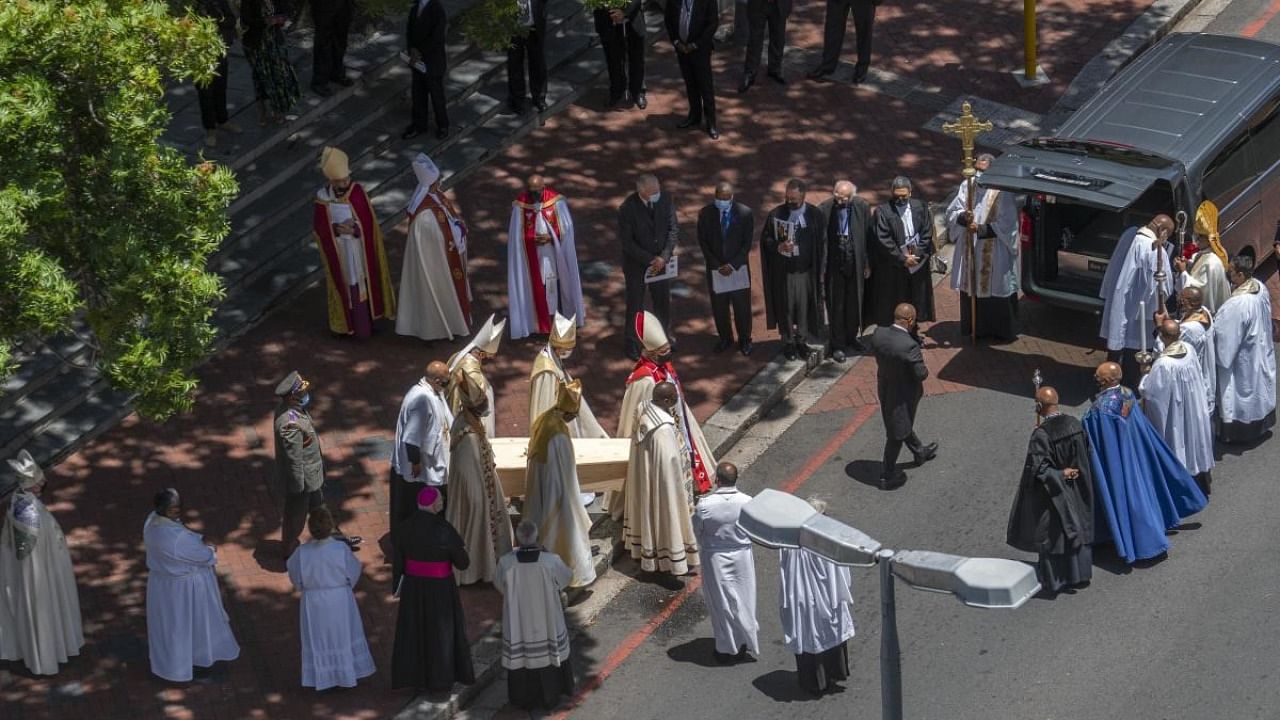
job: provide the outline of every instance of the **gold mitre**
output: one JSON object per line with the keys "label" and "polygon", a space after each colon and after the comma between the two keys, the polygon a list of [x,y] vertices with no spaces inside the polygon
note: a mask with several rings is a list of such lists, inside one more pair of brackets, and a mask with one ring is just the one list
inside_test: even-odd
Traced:
{"label": "gold mitre", "polygon": [[474,338],[473,347],[481,350],[491,355],[495,355],[498,351],[507,320],[505,318],[495,323],[495,315],[491,315]]}
{"label": "gold mitre", "polygon": [[1195,219],[1195,232],[1207,238],[1210,250],[1219,257],[1225,266],[1229,264],[1229,258],[1221,243],[1218,227],[1218,208],[1210,201],[1206,200],[1198,207]]}
{"label": "gold mitre", "polygon": [[558,388],[556,405],[556,409],[564,413],[573,414],[577,414],[580,409],[582,389],[581,379],[575,379],[567,383],[561,383]]}
{"label": "gold mitre", "polygon": [[349,159],[346,153],[336,147],[326,146],[322,151],[320,161],[320,167],[325,177],[331,181],[344,179],[350,177]]}
{"label": "gold mitre", "polygon": [[549,341],[553,347],[561,349],[573,349],[576,345],[576,314],[570,318],[566,318],[557,312],[554,317],[552,332]]}
{"label": "gold mitre", "polygon": [[642,344],[647,351],[654,351],[670,343],[659,320],[651,313],[647,311],[640,311],[635,318],[635,331]]}

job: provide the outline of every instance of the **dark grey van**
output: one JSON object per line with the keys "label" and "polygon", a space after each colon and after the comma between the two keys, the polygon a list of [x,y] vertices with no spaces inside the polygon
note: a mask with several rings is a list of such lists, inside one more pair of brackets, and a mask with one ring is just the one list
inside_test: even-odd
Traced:
{"label": "dark grey van", "polygon": [[1093,98],[1069,118],[1056,135],[1023,142],[996,160],[980,179],[980,184],[1028,195],[1022,220],[1022,292],[1049,303],[1085,310],[1101,309],[1100,284],[1118,238],[1127,227],[1146,223],[1155,213],[1187,212],[1187,240],[1192,240],[1196,207],[1205,199],[1218,205],[1221,239],[1228,254],[1251,253],[1259,262],[1270,254],[1280,219],[1280,46],[1246,38],[1199,34],[1174,34],[1159,42],[1127,66]]}

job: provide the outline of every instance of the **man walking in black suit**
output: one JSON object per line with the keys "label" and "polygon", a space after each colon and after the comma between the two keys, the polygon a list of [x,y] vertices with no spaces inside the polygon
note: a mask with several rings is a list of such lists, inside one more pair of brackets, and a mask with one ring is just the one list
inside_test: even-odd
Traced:
{"label": "man walking in black suit", "polygon": [[749,34],[744,66],[744,74],[738,89],[739,94],[746,92],[755,81],[764,44],[766,25],[768,30],[768,52],[767,73],[770,78],[783,85],[786,81],[781,71],[785,45],[786,22],[792,8],[792,0],[748,0],[747,4],[749,28]]}
{"label": "man walking in black suit", "polygon": [[[750,274],[747,262],[753,239],[753,216],[750,208],[734,200],[734,189],[731,183],[723,181],[716,184],[713,202],[700,211],[697,224],[697,234],[706,264],[706,278],[714,320],[719,340],[713,352],[721,353],[734,343],[734,330],[736,326],[739,349],[743,355],[750,355],[753,347],[751,338],[752,324]],[[746,277],[747,287],[716,292],[717,282],[727,285],[741,276]],[[733,324],[729,321],[732,308]]]}
{"label": "man walking in black suit", "polygon": [[630,321],[643,309],[645,292],[647,287],[653,312],[667,332],[674,346],[674,333],[670,318],[670,279],[646,284],[645,275],[662,273],[672,258],[678,234],[678,228],[674,200],[663,192],[656,176],[647,173],[638,179],[635,186],[636,190],[623,201],[618,210],[619,240],[623,253],[623,267],[625,283],[626,324],[624,331],[627,356],[634,360],[639,358],[639,343],[631,329]]}
{"label": "man walking in black suit", "polygon": [[642,110],[647,107],[645,76],[646,26],[641,0],[630,0],[625,7],[612,9],[598,8],[593,13],[594,24],[605,55],[609,77],[609,94],[608,107],[627,107],[633,103]]}
{"label": "man walking in black suit", "polygon": [[859,338],[863,327],[863,297],[865,281],[870,277],[871,268],[867,256],[867,242],[873,231],[870,206],[867,202],[856,195],[856,187],[851,181],[841,180],[835,184],[832,199],[821,206],[826,222],[827,261],[824,276],[830,333],[831,358],[838,363],[846,362],[848,352],[859,352],[862,348]]}
{"label": "man walking in black suit", "polygon": [[697,126],[705,121],[706,130],[713,140],[719,137],[716,121],[715,104],[711,64],[711,53],[719,18],[716,0],[668,0],[665,10],[665,25],[676,50],[681,73],[686,86],[686,93],[690,106],[689,115],[677,126],[682,129]]}
{"label": "man walking in black suit", "polygon": [[829,80],[839,63],[848,17],[851,11],[854,21],[857,58],[853,78],[853,83],[860,83],[865,80],[871,60],[872,40],[875,10],[882,0],[827,0],[826,7],[822,58],[819,65],[808,73],[808,79]]}
{"label": "man walking in black suit", "polygon": [[411,91],[412,103],[412,122],[402,135],[402,139],[410,139],[425,131],[428,126],[428,105],[434,110],[438,138],[443,139],[448,136],[449,128],[444,82],[447,67],[446,44],[448,18],[441,0],[416,0],[410,8],[406,33],[411,65],[422,63],[426,67],[424,72],[413,66]]}
{"label": "man walking in black suit", "polygon": [[350,26],[354,10],[354,0],[312,0],[312,18],[314,27],[313,68],[311,87],[314,92],[322,97],[332,95],[332,90],[328,83],[335,83],[346,88],[355,83],[346,74],[344,62]]}
{"label": "man walking in black suit", "polygon": [[526,96],[525,66],[527,59],[528,71],[528,94],[532,96],[532,105],[537,112],[545,112],[547,108],[546,101],[547,75],[544,43],[547,18],[546,0],[516,0],[520,24],[528,29],[526,33],[514,38],[507,52],[508,108],[517,115],[524,113]]}
{"label": "man walking in black suit", "polygon": [[880,488],[886,490],[901,486],[906,480],[905,472],[897,468],[897,459],[904,442],[912,453],[918,466],[936,457],[937,443],[923,444],[915,434],[913,427],[918,405],[923,393],[923,381],[930,375],[923,358],[921,343],[916,334],[915,307],[903,302],[894,309],[894,325],[877,327],[870,339],[870,345],[877,361],[877,392],[886,434]]}

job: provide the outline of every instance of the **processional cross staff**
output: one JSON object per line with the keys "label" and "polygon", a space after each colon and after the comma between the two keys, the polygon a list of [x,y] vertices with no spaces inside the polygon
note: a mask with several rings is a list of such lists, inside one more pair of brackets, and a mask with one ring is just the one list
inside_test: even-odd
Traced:
{"label": "processional cross staff", "polygon": [[[975,161],[973,152],[976,138],[980,133],[992,131],[994,125],[989,121],[980,121],[973,113],[969,102],[965,101],[962,106],[962,113],[956,121],[943,124],[942,129],[944,133],[958,137],[962,143],[964,184],[967,188],[966,207],[968,217],[972,219],[974,207]],[[974,266],[975,258],[976,234],[971,221],[966,228],[966,267],[968,274],[970,309],[971,340],[976,345],[976,332],[977,322],[976,311],[977,281],[976,270]]]}

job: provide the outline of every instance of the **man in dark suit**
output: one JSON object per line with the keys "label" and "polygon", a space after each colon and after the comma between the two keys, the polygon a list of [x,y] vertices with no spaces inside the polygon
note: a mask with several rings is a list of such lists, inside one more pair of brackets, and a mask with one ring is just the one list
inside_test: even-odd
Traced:
{"label": "man in dark suit", "polygon": [[719,23],[718,8],[715,0],[668,0],[665,10],[665,25],[676,50],[681,73],[686,86],[686,92],[690,107],[688,117],[677,126],[682,129],[697,126],[705,121],[706,130],[712,139],[718,139],[719,135],[716,123],[715,104],[711,60],[714,38]]}
{"label": "man in dark suit", "polygon": [[768,52],[767,75],[780,84],[785,84],[785,79],[782,74],[782,63],[784,54],[786,22],[792,7],[792,0],[748,0],[747,4],[749,29],[749,34],[744,66],[744,74],[738,89],[739,93],[746,92],[755,81],[764,44],[766,25],[768,30]]}
{"label": "man in dark suit", "polygon": [[521,25],[527,28],[527,32],[514,38],[507,52],[508,104],[510,111],[518,115],[525,111],[526,91],[525,73],[526,59],[528,67],[528,95],[532,95],[532,105],[537,112],[545,112],[547,108],[546,101],[547,76],[544,41],[546,32],[547,14],[546,0],[515,0],[518,7],[518,17]]}
{"label": "man in dark suit", "polygon": [[425,65],[425,72],[412,67],[412,122],[402,135],[402,139],[410,139],[425,131],[428,126],[428,105],[434,110],[438,138],[443,139],[448,136],[449,128],[444,82],[447,67],[446,42],[448,18],[441,0],[414,0],[409,12],[406,35],[411,64],[421,63]]}
{"label": "man in dark suit", "polygon": [[916,464],[922,464],[936,457],[937,443],[923,444],[915,434],[913,427],[918,405],[923,393],[923,381],[930,375],[923,358],[920,341],[915,333],[916,324],[915,309],[908,303],[896,305],[893,325],[878,327],[872,335],[869,343],[877,361],[877,392],[886,433],[880,489],[890,489],[901,486],[906,480],[905,472],[897,468],[897,459],[904,442],[913,454]]}
{"label": "man in dark suit", "polygon": [[608,107],[626,107],[632,104],[643,110],[647,107],[645,76],[646,26],[641,0],[630,0],[625,7],[612,9],[598,8],[593,13],[594,24],[605,55],[609,77],[609,94]]}
{"label": "man in dark suit", "polygon": [[[751,292],[749,281],[748,257],[753,241],[753,215],[750,208],[734,200],[734,189],[731,183],[723,181],[716,185],[713,203],[706,206],[698,213],[697,234],[706,264],[706,280],[719,341],[713,350],[718,354],[732,346],[736,326],[739,348],[743,355],[750,355],[753,347],[751,337],[752,325]],[[747,274],[748,284],[746,288],[717,293],[715,289],[715,277],[730,278],[735,272]],[[733,324],[729,323],[731,307],[733,315]]]}
{"label": "man in dark suit", "polygon": [[853,78],[853,83],[860,83],[865,80],[871,59],[872,35],[876,8],[882,0],[827,0],[826,7],[822,58],[819,65],[808,73],[808,79],[830,80],[839,63],[848,16],[852,12],[854,21],[857,58]]}
{"label": "man in dark suit", "polygon": [[[643,309],[645,292],[647,287],[654,314],[670,336],[673,346],[675,338],[670,318],[670,279],[646,284],[645,275],[662,273],[672,258],[678,234],[678,226],[674,201],[667,193],[663,193],[657,177],[646,173],[636,181],[636,191],[627,197],[618,208],[619,241],[622,248],[625,289],[626,318],[633,318]],[[639,343],[628,325],[624,331],[627,356],[634,360],[639,358]]]}
{"label": "man in dark suit", "polygon": [[226,0],[197,0],[194,9],[196,13],[214,21],[226,48],[218,60],[214,75],[206,86],[197,85],[197,97],[203,127],[205,131],[205,144],[211,148],[216,146],[217,139],[216,130],[221,129],[235,133],[241,132],[240,126],[229,121],[227,101],[228,52],[236,37],[237,17]]}
{"label": "man in dark suit", "polygon": [[892,321],[892,309],[899,303],[909,303],[915,307],[918,321],[931,322],[935,319],[933,285],[929,265],[933,251],[933,220],[926,204],[911,197],[912,186],[909,178],[898,176],[892,183],[893,201],[878,206],[875,213],[875,237],[871,277],[872,293],[871,311],[877,323],[885,326]]}
{"label": "man in dark suit", "polygon": [[772,209],[766,218],[761,236],[761,263],[765,294],[766,328],[777,327],[783,342],[783,354],[788,360],[807,359],[810,352],[808,337],[819,338],[823,333],[822,271],[825,261],[825,220],[820,209],[805,201],[808,186],[801,180],[793,177],[785,187],[785,203]]}
{"label": "man in dark suit", "polygon": [[846,362],[847,352],[863,350],[859,338],[863,325],[863,313],[864,281],[870,277],[871,268],[867,256],[867,242],[873,231],[870,205],[856,194],[856,187],[851,181],[841,180],[835,184],[832,199],[821,207],[826,218],[827,259],[824,277],[830,332],[831,357],[838,363]]}
{"label": "man in dark suit", "polygon": [[354,0],[312,0],[312,19],[314,27],[313,66],[311,89],[318,95],[325,97],[332,95],[331,82],[347,88],[355,82],[347,76],[344,62],[350,26],[354,11]]}

